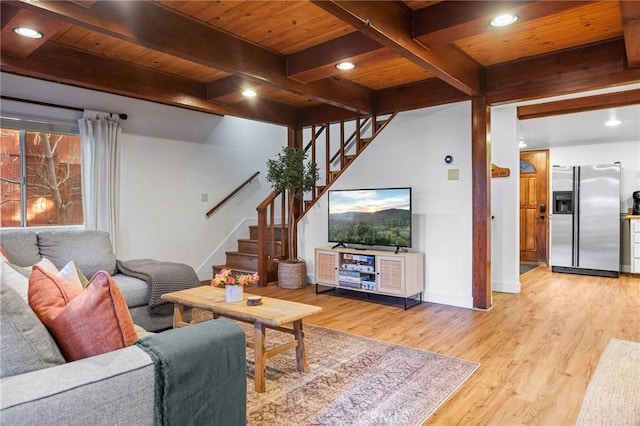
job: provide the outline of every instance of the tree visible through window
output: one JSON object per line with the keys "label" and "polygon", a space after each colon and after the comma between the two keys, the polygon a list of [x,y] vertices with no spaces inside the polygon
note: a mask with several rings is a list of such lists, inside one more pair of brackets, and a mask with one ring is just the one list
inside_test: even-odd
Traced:
{"label": "tree visible through window", "polygon": [[1,128],[0,151],[0,226],[6,227],[61,225],[75,225],[83,223],[81,184],[81,145],[79,135],[74,135],[17,129]]}

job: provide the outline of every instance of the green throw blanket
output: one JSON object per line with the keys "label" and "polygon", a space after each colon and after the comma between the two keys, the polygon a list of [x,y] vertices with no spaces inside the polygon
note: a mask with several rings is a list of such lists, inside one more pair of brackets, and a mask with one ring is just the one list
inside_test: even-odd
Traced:
{"label": "green throw blanket", "polygon": [[246,424],[246,360],[245,335],[242,329],[231,320],[221,318],[147,336],[134,343],[148,353],[155,363],[155,425],[161,426],[184,425],[221,425],[230,426]]}

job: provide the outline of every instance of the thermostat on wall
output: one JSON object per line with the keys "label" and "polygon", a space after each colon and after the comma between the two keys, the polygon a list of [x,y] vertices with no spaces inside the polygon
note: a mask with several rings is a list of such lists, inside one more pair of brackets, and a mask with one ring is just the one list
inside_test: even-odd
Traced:
{"label": "thermostat on wall", "polygon": [[451,155],[446,155],[444,158],[444,162],[447,164],[452,164],[454,160],[453,156]]}

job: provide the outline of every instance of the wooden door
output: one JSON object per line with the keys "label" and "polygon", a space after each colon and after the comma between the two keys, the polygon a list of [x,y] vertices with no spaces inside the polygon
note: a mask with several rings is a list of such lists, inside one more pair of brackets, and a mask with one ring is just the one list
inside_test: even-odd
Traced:
{"label": "wooden door", "polygon": [[547,251],[549,206],[548,201],[548,150],[521,152],[520,157],[520,260],[544,263],[548,263]]}

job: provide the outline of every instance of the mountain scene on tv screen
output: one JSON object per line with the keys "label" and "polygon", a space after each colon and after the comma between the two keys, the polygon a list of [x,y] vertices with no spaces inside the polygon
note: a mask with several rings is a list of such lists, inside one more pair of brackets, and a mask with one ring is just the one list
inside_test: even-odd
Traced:
{"label": "mountain scene on tv screen", "polygon": [[402,209],[388,209],[370,213],[358,212],[330,213],[329,218],[329,241],[348,243],[372,245],[387,245],[403,247],[410,247],[410,233],[411,211]]}

